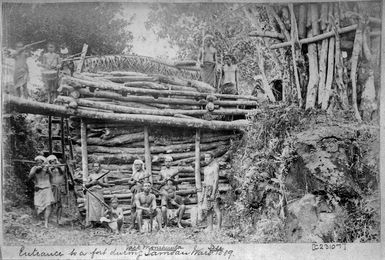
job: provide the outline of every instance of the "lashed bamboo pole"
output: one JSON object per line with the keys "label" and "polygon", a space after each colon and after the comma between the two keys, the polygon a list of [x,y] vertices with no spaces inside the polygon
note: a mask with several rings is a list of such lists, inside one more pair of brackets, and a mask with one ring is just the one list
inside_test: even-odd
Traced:
{"label": "lashed bamboo pole", "polygon": [[[332,32],[326,32],[328,33],[321,34],[313,37],[309,37],[305,39],[300,40],[299,43],[302,44],[307,44],[316,42],[327,38],[334,37],[336,33]],[[338,34],[342,34],[353,31],[357,29],[357,25],[351,25],[346,27],[345,27],[338,30],[337,32]],[[291,46],[291,42],[289,41],[287,42],[272,45],[271,44],[270,49],[274,49],[286,47],[290,47]]]}
{"label": "lashed bamboo pole", "polygon": [[279,39],[284,40],[285,38],[285,36],[283,34],[275,32],[264,31],[260,31],[256,30],[257,31],[251,31],[248,35],[251,37],[266,37]]}

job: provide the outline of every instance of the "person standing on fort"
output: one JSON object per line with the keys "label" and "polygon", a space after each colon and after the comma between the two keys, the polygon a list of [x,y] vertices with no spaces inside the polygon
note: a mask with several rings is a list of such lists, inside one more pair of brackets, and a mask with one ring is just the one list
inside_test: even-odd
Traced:
{"label": "person standing on fort", "polygon": [[[93,168],[89,175],[87,182],[86,181],[85,186],[90,192],[87,191],[85,204],[86,210],[86,226],[96,227],[104,213],[104,206],[101,201],[104,201],[103,194],[103,188],[109,186],[105,182],[105,177],[100,180],[96,179],[102,174],[102,169],[100,163],[96,162],[93,164]],[[92,194],[89,193],[92,192]]]}
{"label": "person standing on fort", "polygon": [[47,158],[51,171],[52,175],[51,182],[53,195],[55,200],[54,206],[54,210],[56,210],[57,224],[60,225],[60,222],[62,214],[62,210],[63,202],[64,202],[66,198],[67,192],[66,181],[67,183],[66,177],[62,168],[58,165],[59,163],[57,158],[55,155],[51,155],[47,157]]}
{"label": "person standing on fort", "polygon": [[16,96],[21,97],[28,99],[28,93],[27,84],[29,80],[29,69],[27,64],[27,60],[28,54],[27,49],[23,44],[22,42],[18,42],[17,44],[16,42],[16,50],[12,57],[16,60],[15,61],[14,76],[13,76],[15,92]]}
{"label": "person standing on fort", "polygon": [[51,212],[51,204],[55,203],[54,197],[52,192],[51,181],[51,172],[49,168],[46,164],[46,158],[42,156],[37,156],[35,159],[36,165],[32,167],[32,168],[28,176],[29,179],[33,179],[34,183],[34,205],[36,210],[37,216],[44,212],[44,226],[48,229],[48,223]]}
{"label": "person standing on fort", "polygon": [[238,93],[238,70],[234,57],[231,56],[233,55],[226,54],[224,58],[225,63],[222,68],[222,83],[221,83],[219,92],[222,94],[228,94],[237,95]]}
{"label": "person standing on fort", "polygon": [[206,83],[210,84],[211,86],[215,87],[216,78],[217,60],[217,51],[214,46],[213,41],[213,36],[209,35],[206,35],[203,40],[203,47],[200,51],[199,55],[199,59],[201,70],[201,80]]}
{"label": "person standing on fort", "polygon": [[58,71],[61,67],[61,63],[59,54],[55,53],[55,45],[51,42],[47,44],[47,51],[48,52],[43,55],[43,66],[45,69],[45,71],[43,71],[43,79],[47,87],[48,95],[48,101],[49,103],[53,102],[53,101],[55,97],[58,85]]}
{"label": "person standing on fort", "polygon": [[213,154],[210,152],[204,154],[204,158],[206,165],[204,168],[203,197],[202,195],[203,202],[202,205],[202,209],[207,215],[208,223],[208,227],[207,229],[209,232],[213,230],[213,213],[215,212],[217,219],[217,225],[218,231],[221,227],[222,221],[222,215],[219,207],[218,196],[219,169],[219,164],[214,158]]}

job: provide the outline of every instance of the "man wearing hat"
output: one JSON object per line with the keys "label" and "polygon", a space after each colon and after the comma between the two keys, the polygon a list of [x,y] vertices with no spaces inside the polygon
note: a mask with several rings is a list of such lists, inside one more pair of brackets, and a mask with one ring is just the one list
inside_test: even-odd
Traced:
{"label": "man wearing hat", "polygon": [[199,55],[199,60],[201,68],[201,80],[206,83],[210,84],[212,86],[216,85],[215,84],[215,76],[217,65],[217,51],[214,47],[213,43],[213,39],[214,37],[210,35],[206,35],[203,39],[203,47],[200,52]]}
{"label": "man wearing hat", "polygon": [[131,182],[135,183],[134,184],[130,189],[132,193],[131,210],[131,219],[132,223],[130,229],[133,229],[135,225],[136,217],[136,212],[135,195],[141,192],[143,187],[143,182],[148,182],[152,183],[152,178],[151,173],[147,172],[144,167],[144,163],[142,160],[138,159],[134,161],[132,168],[133,173],[132,174],[132,178]]}
{"label": "man wearing hat", "polygon": [[51,204],[55,202],[52,191],[51,186],[51,172],[45,163],[46,163],[46,158],[43,156],[37,156],[35,159],[36,165],[32,167],[28,177],[29,179],[33,179],[35,185],[34,200],[34,205],[36,209],[37,215],[38,215],[44,212],[45,227],[48,228],[48,222],[51,211]]}
{"label": "man wearing hat", "polygon": [[55,204],[54,204],[56,212],[57,219],[57,223],[59,226],[62,213],[62,204],[67,195],[66,182],[66,177],[62,168],[58,165],[59,163],[57,158],[55,155],[51,155],[47,157],[47,160],[49,164],[52,176],[51,181],[53,195],[55,200]]}
{"label": "man wearing hat", "polygon": [[176,167],[172,167],[171,164],[173,160],[173,159],[170,155],[166,155],[164,159],[165,161],[165,165],[161,168],[160,173],[160,177],[159,182],[162,184],[166,184],[167,180],[172,179],[173,179],[176,181],[178,181],[179,177],[178,176],[179,169]]}
{"label": "man wearing hat", "polygon": [[225,63],[222,68],[222,83],[220,87],[220,91],[218,91],[222,94],[228,94],[237,95],[238,93],[238,70],[234,57],[230,54],[227,53],[224,57],[224,61]]}

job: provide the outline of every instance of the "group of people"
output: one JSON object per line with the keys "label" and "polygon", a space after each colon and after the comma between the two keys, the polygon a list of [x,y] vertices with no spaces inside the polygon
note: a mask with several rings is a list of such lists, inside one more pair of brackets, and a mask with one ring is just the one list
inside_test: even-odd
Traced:
{"label": "group of people", "polygon": [[[47,45],[47,49],[42,58],[42,65],[43,69],[42,76],[48,92],[48,102],[53,101],[53,99],[57,89],[59,76],[59,72],[68,75],[72,75],[74,71],[74,63],[69,57],[69,51],[65,44],[62,44],[60,48],[60,54],[56,53],[56,47],[54,43],[50,42]],[[22,42],[16,42],[15,51],[10,55],[15,61],[13,80],[13,91],[9,91],[18,97],[29,98],[28,84],[30,76],[29,73],[29,68],[27,63],[27,59],[30,55],[30,48],[33,44],[24,45]]]}
{"label": "group of people", "polygon": [[44,213],[44,226],[48,228],[48,223],[52,210],[56,210],[57,224],[60,224],[62,213],[62,206],[68,192],[67,180],[65,173],[64,165],[60,164],[56,156],[55,155],[51,155],[46,158],[40,155],[35,158],[36,165],[31,168],[28,178],[34,182],[34,204],[37,218]]}
{"label": "group of people", "polygon": [[[132,194],[131,203],[131,217],[129,231],[135,230],[136,224],[140,233],[144,232],[143,227],[143,218],[150,218],[150,230],[152,230],[153,220],[156,218],[158,230],[162,230],[169,226],[170,218],[168,212],[172,209],[176,210],[175,214],[177,218],[177,226],[183,229],[182,220],[186,207],[185,204],[187,199],[177,195],[179,176],[178,178],[179,168],[172,165],[173,158],[170,156],[165,156],[165,163],[160,172],[160,177],[158,181],[154,182],[150,172],[146,171],[143,160],[135,160],[132,166],[132,178],[127,182]],[[86,188],[86,222],[88,227],[94,227],[107,224],[113,233],[120,233],[123,223],[123,210],[119,205],[118,199],[114,196],[111,200],[110,205],[105,205],[103,197],[103,188],[108,186],[106,179],[107,172],[103,173],[100,163],[95,162],[84,185]],[[217,227],[221,228],[222,215],[219,207],[218,194],[219,165],[214,158],[212,153],[206,153],[205,158],[206,166],[204,170],[204,183],[202,193],[203,194],[201,203],[208,223],[208,230],[213,230],[213,214],[215,213],[217,217]],[[160,201],[160,206],[156,201]]]}
{"label": "group of people", "polygon": [[223,64],[218,58],[218,53],[214,46],[213,36],[209,35],[206,35],[203,40],[203,46],[199,54],[199,61],[201,69],[201,80],[207,83],[216,88],[217,91],[222,94],[228,94],[237,95],[239,91],[238,90],[238,79],[239,75],[235,57],[229,53],[225,53],[223,57]]}
{"label": "group of people", "polygon": [[[173,157],[165,156],[165,163],[160,172],[160,177],[158,181],[153,181],[151,173],[145,170],[143,161],[135,160],[132,167],[132,177],[128,182],[128,186],[132,194],[131,209],[130,230],[135,230],[137,225],[139,233],[143,233],[143,218],[150,218],[150,230],[152,230],[153,219],[157,220],[159,231],[169,226],[171,209],[176,210],[177,226],[183,229],[182,220],[186,208],[185,204],[188,199],[178,195],[179,167],[172,165]],[[37,217],[44,215],[44,226],[48,227],[49,220],[52,210],[56,210],[57,222],[59,226],[62,213],[62,205],[68,193],[67,179],[63,166],[54,155],[46,157],[40,155],[35,158],[36,165],[32,167],[28,177],[34,182],[34,201]],[[120,233],[122,228],[124,218],[122,209],[119,205],[119,201],[117,197],[112,198],[109,205],[104,202],[103,193],[103,188],[110,187],[105,176],[109,173],[102,169],[100,163],[94,162],[88,177],[84,184],[86,216],[86,227],[106,226],[115,233]],[[219,206],[218,193],[219,165],[209,151],[205,156],[205,162],[203,188],[200,202],[208,223],[208,230],[213,230],[213,213],[217,215],[217,227],[221,228],[222,216]],[[160,206],[156,201],[160,201]]]}

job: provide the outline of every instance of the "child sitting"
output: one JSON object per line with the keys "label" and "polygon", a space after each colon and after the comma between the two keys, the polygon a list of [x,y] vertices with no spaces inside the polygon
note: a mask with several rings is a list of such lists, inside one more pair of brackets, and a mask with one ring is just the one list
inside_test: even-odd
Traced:
{"label": "child sitting", "polygon": [[111,230],[113,232],[116,234],[120,234],[121,228],[123,224],[123,209],[120,207],[118,207],[118,199],[114,196],[111,200],[110,208],[106,210],[104,214],[105,216],[100,219],[101,223],[106,222]]}

